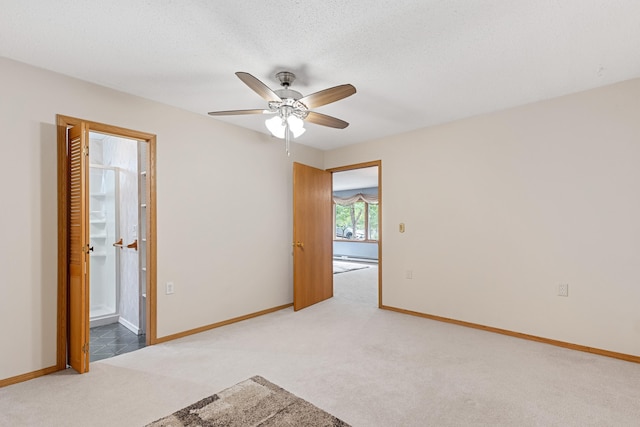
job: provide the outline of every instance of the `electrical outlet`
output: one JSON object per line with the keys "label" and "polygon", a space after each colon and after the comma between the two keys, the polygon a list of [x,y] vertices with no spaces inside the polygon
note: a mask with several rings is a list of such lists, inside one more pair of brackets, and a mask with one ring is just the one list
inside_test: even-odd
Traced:
{"label": "electrical outlet", "polygon": [[174,283],[172,282],[167,282],[166,285],[166,295],[169,295],[174,293]]}
{"label": "electrical outlet", "polygon": [[412,270],[406,270],[406,279],[412,279]]}
{"label": "electrical outlet", "polygon": [[558,296],[568,297],[568,284],[559,284],[558,287]]}

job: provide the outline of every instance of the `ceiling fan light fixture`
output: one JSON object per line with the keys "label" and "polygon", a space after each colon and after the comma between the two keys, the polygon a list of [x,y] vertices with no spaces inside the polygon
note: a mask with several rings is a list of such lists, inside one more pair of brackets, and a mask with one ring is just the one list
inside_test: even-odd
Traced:
{"label": "ceiling fan light fixture", "polygon": [[293,115],[291,115],[285,119],[283,119],[278,115],[266,120],[265,125],[272,135],[284,140],[288,123],[288,128],[292,133],[294,138],[301,136],[306,131],[303,120]]}
{"label": "ceiling fan light fixture", "polygon": [[285,127],[282,120],[279,115],[278,115],[264,121],[267,128],[271,133],[274,136],[283,140],[285,136]]}
{"label": "ceiling fan light fixture", "polygon": [[302,135],[307,130],[304,128],[304,124],[303,120],[296,116],[292,115],[287,118],[288,125],[289,123],[289,128],[293,134],[294,138],[296,138]]}

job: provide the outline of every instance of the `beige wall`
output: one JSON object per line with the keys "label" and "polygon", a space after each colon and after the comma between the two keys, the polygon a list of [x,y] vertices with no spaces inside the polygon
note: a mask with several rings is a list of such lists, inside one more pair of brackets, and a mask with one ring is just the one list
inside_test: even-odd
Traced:
{"label": "beige wall", "polygon": [[[291,251],[291,160],[322,166],[322,152],[296,145],[291,158],[286,157],[281,141],[213,119],[0,58],[0,130],[0,185],[3,203],[0,225],[0,295],[0,335],[4,343],[0,356],[0,380],[55,365],[57,280],[56,113],[157,134],[158,337],[164,336],[292,302]],[[163,293],[166,281],[175,282],[175,294],[168,296]]]}
{"label": "beige wall", "polygon": [[[62,114],[156,134],[158,191],[158,337],[165,336],[291,302],[291,160],[328,167],[379,159],[383,160],[383,304],[640,356],[640,150],[640,79],[325,153],[295,145],[292,159],[285,157],[280,141],[206,117],[0,58],[0,186],[3,199],[0,252],[0,335],[8,344],[0,354],[0,380],[55,365],[57,248],[55,114]],[[558,283],[569,283],[569,298],[556,297]],[[175,282],[175,295],[167,296],[162,292],[166,281]],[[407,223],[406,234],[396,232],[399,222]],[[408,269],[414,271],[412,280],[403,278]]]}
{"label": "beige wall", "polygon": [[[325,153],[325,168],[373,160],[382,159],[383,235],[383,304],[627,354],[640,355],[640,79],[379,140]],[[569,297],[556,296],[559,283],[569,283]],[[406,233],[398,233],[398,223],[406,222]],[[406,270],[413,270],[413,279],[405,279]]]}

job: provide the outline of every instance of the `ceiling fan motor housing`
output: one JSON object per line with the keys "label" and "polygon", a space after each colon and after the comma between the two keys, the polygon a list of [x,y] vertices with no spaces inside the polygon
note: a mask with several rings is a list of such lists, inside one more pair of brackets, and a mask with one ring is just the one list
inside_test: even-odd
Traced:
{"label": "ceiling fan motor housing", "polygon": [[296,100],[302,98],[302,94],[300,92],[287,88],[283,88],[285,89],[279,89],[274,92],[283,100],[287,99],[291,99]]}
{"label": "ceiling fan motor housing", "polygon": [[292,84],[296,77],[293,73],[286,71],[282,71],[275,74],[276,78],[280,81],[283,88],[274,91],[277,96],[281,98],[282,102],[269,102],[270,111],[277,112],[284,120],[291,115],[294,115],[302,119],[306,118],[308,109],[305,105],[297,101],[304,96],[299,92],[291,89],[288,87]]}

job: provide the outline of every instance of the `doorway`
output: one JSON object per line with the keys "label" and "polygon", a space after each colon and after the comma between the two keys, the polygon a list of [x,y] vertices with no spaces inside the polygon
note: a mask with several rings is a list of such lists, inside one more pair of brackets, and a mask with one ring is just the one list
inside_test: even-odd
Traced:
{"label": "doorway", "polygon": [[58,353],[57,368],[64,369],[68,364],[80,373],[88,371],[90,362],[152,344],[156,341],[155,297],[156,293],[155,190],[155,135],[58,115],[59,241]]}
{"label": "doorway", "polygon": [[342,295],[355,302],[382,305],[381,263],[382,259],[381,226],[382,202],[381,179],[381,161],[370,162],[329,169],[332,174],[333,218],[333,241],[334,289],[336,296]]}
{"label": "doorway", "polygon": [[377,299],[377,306],[382,307],[382,188],[381,184],[382,178],[381,161],[369,162],[325,170],[294,162],[293,167],[293,282],[294,310],[296,311],[325,300],[334,296],[334,278],[332,272],[333,244],[336,234],[336,226],[334,218],[332,187],[332,175],[339,172],[373,167],[377,169],[378,204],[377,213],[377,230],[374,221],[369,222],[372,228],[369,232],[377,235]]}
{"label": "doorway", "polygon": [[146,153],[146,144],[133,139],[91,131],[89,135],[89,226],[90,256],[89,320],[90,328],[89,357],[91,362],[104,359],[145,347],[146,335],[144,317],[145,306],[144,269],[144,254],[145,246],[138,236],[139,227],[145,223],[143,202],[144,161]]}

